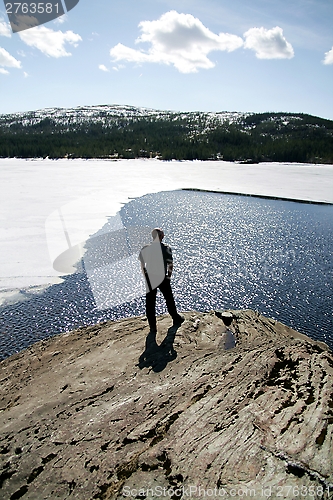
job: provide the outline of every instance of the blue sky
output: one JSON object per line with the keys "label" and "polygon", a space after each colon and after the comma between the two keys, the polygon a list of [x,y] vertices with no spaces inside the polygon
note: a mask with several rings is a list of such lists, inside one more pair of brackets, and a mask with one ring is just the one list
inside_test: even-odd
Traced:
{"label": "blue sky", "polygon": [[53,107],[71,107],[102,104],[125,104],[152,108],[185,111],[269,111],[302,112],[333,119],[333,0],[85,0],[81,0],[77,6],[61,18],[41,26],[13,34],[10,29],[3,2],[0,6],[0,86],[1,90],[0,113],[7,113]]}

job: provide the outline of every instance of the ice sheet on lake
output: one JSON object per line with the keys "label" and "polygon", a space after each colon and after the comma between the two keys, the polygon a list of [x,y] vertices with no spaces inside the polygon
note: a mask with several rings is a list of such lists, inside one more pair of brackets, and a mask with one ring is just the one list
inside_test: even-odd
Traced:
{"label": "ice sheet on lake", "polygon": [[[0,293],[9,295],[21,288],[58,282],[61,276],[75,269],[75,260],[84,255],[86,242],[105,226],[108,232],[122,228],[118,217],[119,209],[132,198],[139,197],[149,193],[186,188],[195,188],[258,195],[263,195],[311,201],[333,202],[333,165],[321,165],[265,163],[253,165],[243,165],[226,162],[206,161],[163,162],[156,160],[123,160],[119,161],[87,160],[34,160],[0,159],[0,190],[1,202],[0,225]],[[130,257],[131,265],[127,268],[132,272],[134,268],[134,258]],[[115,225],[112,230],[112,219]]]}

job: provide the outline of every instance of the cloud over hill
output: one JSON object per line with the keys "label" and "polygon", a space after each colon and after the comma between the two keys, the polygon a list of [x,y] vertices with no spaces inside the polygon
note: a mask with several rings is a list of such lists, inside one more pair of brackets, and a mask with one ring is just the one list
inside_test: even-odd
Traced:
{"label": "cloud over hill", "polygon": [[244,33],[245,41],[238,35],[227,33],[216,34],[207,28],[201,21],[190,14],[185,14],[174,11],[169,11],[156,20],[152,21],[142,21],[139,25],[142,34],[136,39],[135,43],[150,43],[150,47],[146,50],[132,48],[119,43],[110,50],[110,55],[115,62],[122,61],[141,63],[158,63],[172,65],[182,73],[189,73],[196,72],[200,69],[210,69],[216,65],[208,56],[212,51],[224,51],[231,52],[243,47],[254,50],[259,59],[278,59],[291,58],[295,55],[291,45],[284,37],[282,28],[278,27],[268,30],[264,28],[253,28]]}

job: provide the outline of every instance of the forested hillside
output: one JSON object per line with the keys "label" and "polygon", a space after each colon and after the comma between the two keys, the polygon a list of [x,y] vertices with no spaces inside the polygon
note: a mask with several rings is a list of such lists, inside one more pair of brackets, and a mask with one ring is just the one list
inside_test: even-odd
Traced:
{"label": "forested hillside", "polygon": [[218,113],[191,112],[183,113],[161,111],[125,106],[95,106],[70,109],[48,109],[31,112],[6,115],[0,115],[0,157],[13,157],[28,158],[39,157],[62,158],[122,158],[157,157],[164,160],[221,159],[231,161],[256,162],[267,161],[325,163],[333,163],[333,121],[304,114],[272,113],[259,114],[222,112]]}

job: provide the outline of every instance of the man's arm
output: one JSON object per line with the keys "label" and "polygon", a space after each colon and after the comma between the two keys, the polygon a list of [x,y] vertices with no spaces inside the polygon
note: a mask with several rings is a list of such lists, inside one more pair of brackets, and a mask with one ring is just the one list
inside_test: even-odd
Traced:
{"label": "man's arm", "polygon": [[171,279],[171,277],[173,270],[173,260],[172,251],[171,247],[167,246],[166,249],[166,272],[167,278]]}

